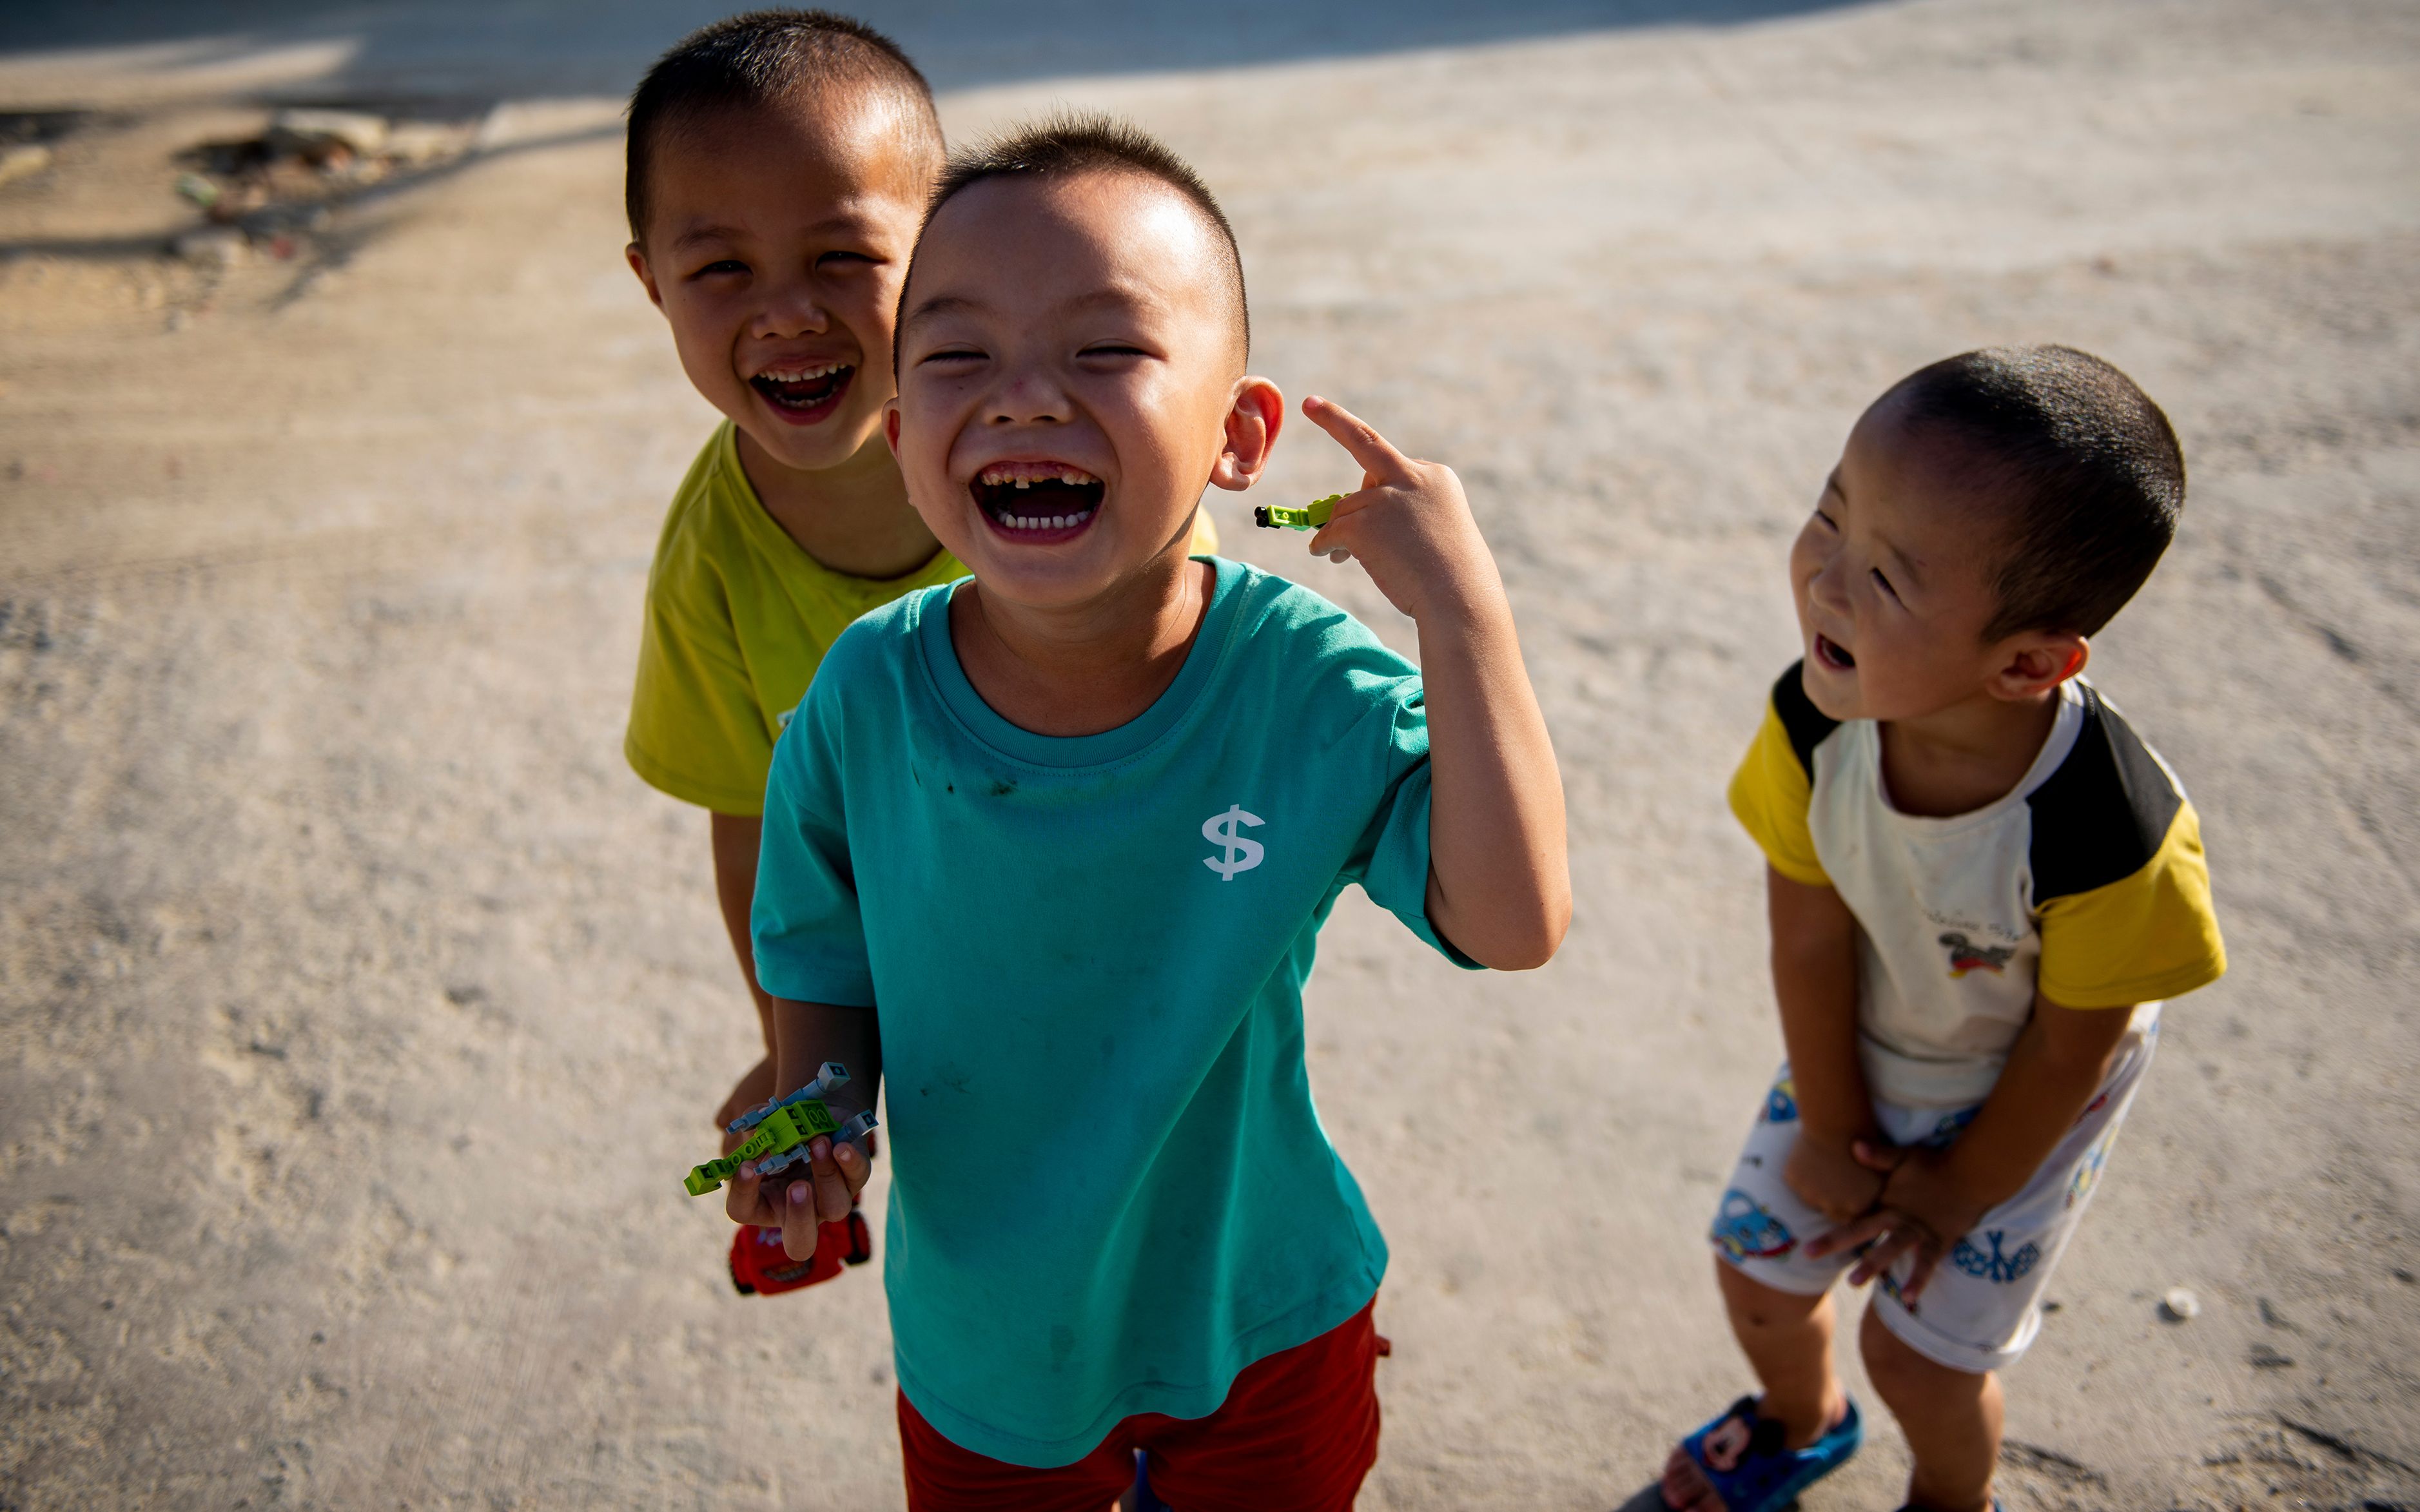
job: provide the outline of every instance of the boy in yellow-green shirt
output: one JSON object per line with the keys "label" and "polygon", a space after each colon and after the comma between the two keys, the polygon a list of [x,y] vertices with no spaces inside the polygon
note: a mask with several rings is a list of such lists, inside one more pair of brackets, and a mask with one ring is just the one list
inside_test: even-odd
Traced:
{"label": "boy in yellow-green shirt", "polygon": [[[719,1128],[771,1092],[770,1002],[756,984],[748,937],[766,779],[774,742],[832,642],[854,619],[909,592],[966,576],[911,508],[879,424],[892,392],[892,335],[900,282],[944,147],[927,82],[892,40],[850,19],[816,10],[767,10],[732,18],[691,33],[656,63],[629,104],[626,185],[630,266],[669,324],[686,376],[725,418],[675,492],[653,562],[625,756],[638,775],[663,793],[708,810],[718,902],[768,1047],[714,1115]],[[1196,549],[1214,550],[1217,536],[1199,517]]]}

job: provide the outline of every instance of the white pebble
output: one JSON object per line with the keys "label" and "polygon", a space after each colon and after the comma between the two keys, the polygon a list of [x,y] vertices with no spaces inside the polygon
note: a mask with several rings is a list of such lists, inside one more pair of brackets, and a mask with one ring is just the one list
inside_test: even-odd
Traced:
{"label": "white pebble", "polygon": [[2175,1321],[2188,1320],[2197,1316],[2200,1310],[2198,1299],[2193,1291],[2183,1287],[2175,1287],[2165,1292],[2161,1301],[2162,1310],[2168,1319]]}

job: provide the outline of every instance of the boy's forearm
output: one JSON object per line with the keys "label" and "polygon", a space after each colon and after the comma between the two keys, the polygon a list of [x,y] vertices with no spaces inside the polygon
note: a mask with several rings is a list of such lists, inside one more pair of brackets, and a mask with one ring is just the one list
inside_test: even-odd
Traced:
{"label": "boy's forearm", "polygon": [[821,1064],[836,1060],[847,1070],[851,1080],[828,1103],[842,1119],[875,1106],[882,1071],[877,1015],[872,1008],[840,1007],[774,997],[770,999],[775,1040],[776,1075],[773,1095],[783,1096],[814,1080]]}
{"label": "boy's forearm", "polygon": [[1878,1132],[1858,1053],[1856,924],[1834,889],[1799,884],[1768,868],[1768,907],[1774,986],[1802,1130],[1812,1136],[1839,1145]]}
{"label": "boy's forearm", "polygon": [[768,1056],[774,1054],[775,1042],[772,999],[757,983],[753,964],[751,917],[762,829],[762,817],[710,813],[710,835],[718,903],[726,932],[754,1006]]}
{"label": "boy's forearm", "polygon": [[1437,931],[1471,959],[1500,969],[1524,969],[1543,964],[1558,949],[1570,922],[1571,898],[1562,786],[1551,739],[1522,660],[1511,609],[1498,584],[1482,584],[1450,608],[1434,609],[1419,624],[1424,696],[1429,724],[1432,793],[1429,915]]}
{"label": "boy's forearm", "polygon": [[[2000,1076],[1977,1116],[1943,1157],[1944,1176],[1987,1209],[2018,1194],[2067,1134],[2103,1080],[2132,1012],[2123,1008],[2085,1011],[2057,1009],[2038,998],[2033,1018],[2013,1046]],[[2068,1015],[2061,1033],[2054,1033],[2050,1012]]]}

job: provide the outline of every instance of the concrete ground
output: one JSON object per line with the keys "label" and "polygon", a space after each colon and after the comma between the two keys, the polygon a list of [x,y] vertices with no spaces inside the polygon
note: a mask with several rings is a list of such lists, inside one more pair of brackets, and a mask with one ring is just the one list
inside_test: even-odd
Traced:
{"label": "concrete ground", "polygon": [[[2010,1394],[2007,1503],[2015,1509],[2420,1505],[2420,10],[2390,0],[1416,7],[985,8],[923,2],[878,14],[934,62],[954,137],[1066,101],[1130,114],[1191,155],[1225,196],[1247,250],[1264,370],[1292,393],[1327,392],[1463,474],[1505,566],[1569,782],[1579,915],[1563,956],[1533,977],[1460,976],[1354,898],[1329,930],[1309,1011],[1321,1107],[1390,1236],[1385,1446],[1367,1507],[1611,1509],[1648,1484],[1672,1438],[1747,1387],[1708,1280],[1703,1225],[1779,1047],[1761,958],[1759,864],[1720,790],[1792,644],[1782,554],[1856,410],[1919,362],[1987,341],[2065,339],[2115,359],[2168,406],[2195,469],[2184,530],[2157,579],[2097,646],[2096,677],[2181,772],[2203,813],[2234,969],[2169,1011],[2164,1048]],[[754,1033],[711,904],[704,818],[644,788],[618,755],[644,572],[664,501],[710,422],[620,258],[618,91],[700,8],[547,3],[15,7],[0,29],[0,135],[54,131],[50,166],[0,187],[0,1507],[896,1506],[889,1342],[875,1275],[770,1302],[731,1294],[719,1210],[675,1191]],[[160,255],[195,219],[171,191],[180,149],[257,128],[267,100],[358,101],[477,125],[470,157],[386,185],[226,268]],[[1309,561],[1214,501],[1236,554],[1295,573],[1401,634],[1358,571]],[[1808,1511],[1896,1505],[1904,1454],[1885,1427]],[[1305,428],[1281,447],[1274,497],[1342,486],[1343,458]],[[2200,1316],[2164,1322],[2155,1300],[2184,1285]]]}

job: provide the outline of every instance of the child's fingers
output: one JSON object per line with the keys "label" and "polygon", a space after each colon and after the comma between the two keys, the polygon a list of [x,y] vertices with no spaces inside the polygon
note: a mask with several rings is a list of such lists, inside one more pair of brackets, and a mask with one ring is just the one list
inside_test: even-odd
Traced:
{"label": "child's fingers", "polygon": [[1939,1265],[1941,1255],[1939,1245],[1926,1244],[1919,1249],[1908,1281],[1901,1288],[1902,1299],[1910,1303],[1916,1301]]}
{"label": "child's fingers", "polygon": [[1306,398],[1301,409],[1308,418],[1337,440],[1373,479],[1398,481],[1411,477],[1411,463],[1371,425],[1334,403],[1314,395]]}
{"label": "child's fingers", "polygon": [[1314,533],[1307,546],[1311,555],[1327,556],[1331,561],[1342,562],[1357,554],[1357,544],[1364,531],[1357,512],[1378,494],[1373,490],[1362,490],[1340,501],[1328,523]]}
{"label": "child's fingers", "polygon": [[852,1203],[862,1191],[870,1177],[870,1160],[867,1152],[852,1143],[841,1142],[833,1149],[833,1159],[845,1184],[845,1188]]}
{"label": "child's fingers", "polygon": [[1893,1221],[1881,1239],[1863,1254],[1850,1276],[1851,1286],[1862,1286],[1885,1273],[1900,1257],[1912,1252],[1921,1252],[1929,1237],[1923,1227],[1901,1216],[1894,1215]]}
{"label": "child's fingers", "polygon": [[[834,1141],[818,1135],[810,1146],[810,1169],[812,1180],[812,1197],[817,1222],[834,1222],[844,1219],[852,1206],[853,1192],[837,1162]],[[844,1143],[839,1149],[848,1149]]]}
{"label": "child's fingers", "polygon": [[742,1164],[726,1186],[726,1213],[733,1221],[743,1224],[759,1223],[765,1203],[755,1165],[752,1162]]}
{"label": "child's fingers", "polygon": [[1892,1227],[1898,1216],[1881,1209],[1869,1212],[1847,1226],[1828,1231],[1808,1241],[1804,1253],[1810,1258],[1820,1258],[1843,1250],[1849,1250],[1880,1238]]}
{"label": "child's fingers", "polygon": [[1904,1148],[1884,1142],[1857,1139],[1853,1142],[1852,1154],[1857,1162],[1872,1170],[1885,1172],[1895,1171],[1905,1160],[1908,1152]]}
{"label": "child's fingers", "polygon": [[784,1252],[791,1259],[804,1261],[814,1259],[820,1239],[816,1199],[813,1184],[808,1180],[792,1179],[787,1180],[781,1194],[777,1213],[768,1221],[782,1229]]}

